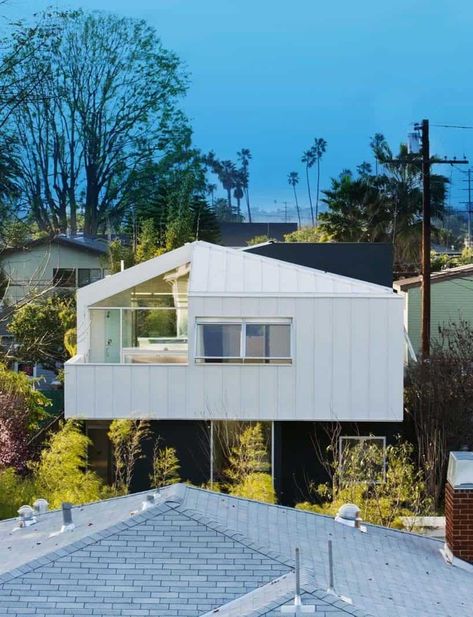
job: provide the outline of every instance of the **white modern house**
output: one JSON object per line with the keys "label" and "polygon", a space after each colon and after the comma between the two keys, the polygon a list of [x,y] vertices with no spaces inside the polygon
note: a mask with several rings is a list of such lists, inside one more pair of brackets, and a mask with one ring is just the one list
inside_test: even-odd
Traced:
{"label": "white modern house", "polygon": [[[158,421],[197,422],[209,427],[220,421],[260,421],[270,423],[274,452],[275,424],[316,422],[399,423],[403,416],[403,298],[390,288],[304,267],[239,250],[197,241],[77,290],[78,317],[78,354],[65,364],[65,416],[86,419],[92,427],[115,418],[146,418]],[[358,434],[371,434],[373,430],[358,430]]]}

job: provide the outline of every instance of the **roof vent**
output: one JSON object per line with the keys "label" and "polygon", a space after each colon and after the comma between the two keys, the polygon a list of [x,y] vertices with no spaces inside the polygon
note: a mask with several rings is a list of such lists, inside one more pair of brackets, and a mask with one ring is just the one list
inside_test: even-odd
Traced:
{"label": "roof vent", "polygon": [[62,502],[62,508],[63,524],[61,528],[61,533],[68,531],[73,531],[75,528],[72,518],[72,504],[67,502]]}
{"label": "roof vent", "polygon": [[155,504],[155,495],[153,494],[147,494],[145,499],[142,503],[142,509],[143,511],[148,509],[154,506]]}
{"label": "roof vent", "polygon": [[27,527],[32,525],[36,523],[36,518],[34,515],[35,513],[32,507],[28,505],[22,505],[18,510],[19,517],[18,518],[18,525],[21,529],[21,527]]}
{"label": "roof vent", "polygon": [[341,506],[335,518],[335,521],[342,524],[350,527],[354,527],[358,529],[363,532],[366,532],[367,530],[365,526],[361,525],[362,519],[360,515],[360,510],[358,506],[352,503],[348,503]]}
{"label": "roof vent", "polygon": [[42,498],[38,498],[33,504],[34,513],[38,515],[46,513],[48,510],[49,504],[47,500]]}

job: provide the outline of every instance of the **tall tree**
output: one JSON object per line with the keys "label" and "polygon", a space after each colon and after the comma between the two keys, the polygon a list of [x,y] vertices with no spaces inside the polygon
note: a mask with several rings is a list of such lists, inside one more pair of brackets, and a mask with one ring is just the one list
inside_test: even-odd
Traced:
{"label": "tall tree", "polygon": [[311,218],[311,222],[313,226],[315,222],[311,191],[309,173],[309,169],[314,165],[315,161],[315,157],[314,152],[312,148],[306,150],[303,155],[301,161],[305,164],[306,178],[309,199]]}
{"label": "tall tree", "polygon": [[293,171],[289,173],[288,177],[288,181],[291,186],[292,186],[293,190],[296,208],[298,220],[299,227],[301,227],[301,220],[300,211],[297,194],[296,187],[296,186],[299,182],[299,175],[297,172]]}
{"label": "tall tree", "polygon": [[320,162],[323,155],[326,151],[327,143],[323,138],[315,138],[314,143],[312,150],[316,160],[317,175],[316,178],[316,197],[315,220],[315,225],[319,224],[318,223],[319,202],[320,186]]}
{"label": "tall tree", "polygon": [[[20,186],[23,198],[29,205],[40,228],[49,232],[65,232],[69,224],[72,233],[76,231],[78,209],[83,208],[85,233],[92,235],[105,228],[106,222],[120,219],[127,204],[127,194],[135,173],[146,160],[156,160],[162,156],[175,134],[185,130],[185,121],[177,106],[178,99],[186,90],[187,79],[176,56],[163,47],[154,29],[144,22],[100,13],[86,14],[82,10],[48,13],[48,44],[39,48],[27,43],[17,51],[24,59],[14,70],[15,79],[29,81],[39,70],[44,76],[36,90],[36,97],[23,99],[10,116],[9,125],[16,134],[21,165]],[[25,27],[19,27],[15,40],[25,39]],[[50,25],[53,21],[55,34],[50,34]],[[45,27],[42,22],[38,27],[44,35]]]}
{"label": "tall tree", "polygon": [[252,217],[250,204],[249,191],[249,162],[252,158],[251,151],[247,148],[242,148],[237,154],[237,156],[241,165],[241,172],[243,180],[243,187],[247,208],[248,222],[252,223]]}

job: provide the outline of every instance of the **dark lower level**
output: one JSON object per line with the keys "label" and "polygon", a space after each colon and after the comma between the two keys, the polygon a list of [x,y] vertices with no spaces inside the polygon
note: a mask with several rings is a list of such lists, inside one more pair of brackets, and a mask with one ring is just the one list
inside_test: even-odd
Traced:
{"label": "dark lower level", "polygon": [[[263,423],[274,482],[280,504],[291,505],[310,498],[310,485],[328,481],[328,476],[324,461],[328,461],[333,454],[330,445],[338,444],[344,439],[371,436],[384,439],[386,444],[393,443],[400,434],[405,437],[405,426],[401,423],[349,423],[301,422],[286,422]],[[155,438],[159,437],[161,445],[175,448],[180,464],[180,479],[199,485],[207,484],[211,478],[215,481],[221,480],[226,448],[222,442],[220,423],[205,421],[151,421],[151,428]],[[107,435],[109,421],[87,421],[87,432],[93,444],[89,454],[89,464],[107,483],[112,480],[112,457]],[[149,488],[154,438],[144,442],[143,456],[136,464],[132,490],[137,491]]]}

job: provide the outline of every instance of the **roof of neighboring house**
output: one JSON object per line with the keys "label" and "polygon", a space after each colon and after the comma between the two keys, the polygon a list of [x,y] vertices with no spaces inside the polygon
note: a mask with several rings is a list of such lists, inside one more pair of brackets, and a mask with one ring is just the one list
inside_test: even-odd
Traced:
{"label": "roof of neighboring house", "polygon": [[252,223],[224,222],[219,224],[220,228],[220,244],[232,247],[240,247],[247,246],[249,241],[258,236],[266,236],[271,239],[276,240],[283,241],[285,235],[297,231],[297,223]]}
{"label": "roof of neighboring house", "polygon": [[391,287],[393,282],[393,249],[391,243],[301,243],[269,242],[260,245],[247,247],[246,251],[272,258],[324,271],[385,286]]}
{"label": "roof of neighboring house", "polygon": [[47,237],[29,241],[24,247],[16,248],[7,248],[1,251],[1,256],[10,255],[15,253],[27,251],[37,246],[56,244],[63,246],[77,249],[83,251],[99,255],[103,255],[107,253],[108,242],[104,239],[98,238],[91,238],[84,236],[74,236],[58,235],[51,237]]}
{"label": "roof of neighboring house", "polygon": [[[468,264],[431,273],[431,282],[432,284],[452,279],[473,276],[473,264]],[[409,278],[401,279],[394,282],[394,287],[403,291],[413,287],[417,287],[421,285],[422,279],[421,275]]]}
{"label": "roof of neighboring house", "polygon": [[[280,606],[291,602],[294,591],[293,561],[295,546],[301,549],[301,578],[303,603],[317,606],[317,615],[328,617],[366,616],[387,617],[465,617],[470,614],[473,601],[473,570],[446,564],[440,552],[443,543],[433,539],[370,525],[365,532],[336,523],[333,518],[293,509],[250,501],[185,485],[176,485],[161,490],[154,505],[142,512],[141,505],[147,494],[137,494],[73,508],[74,531],[59,533],[62,513],[56,511],[40,515],[35,525],[14,531],[14,519],[0,522],[0,614],[19,615],[124,615],[200,617],[204,615],[250,617],[280,615]],[[328,539],[333,543],[335,595],[328,593]]]}

